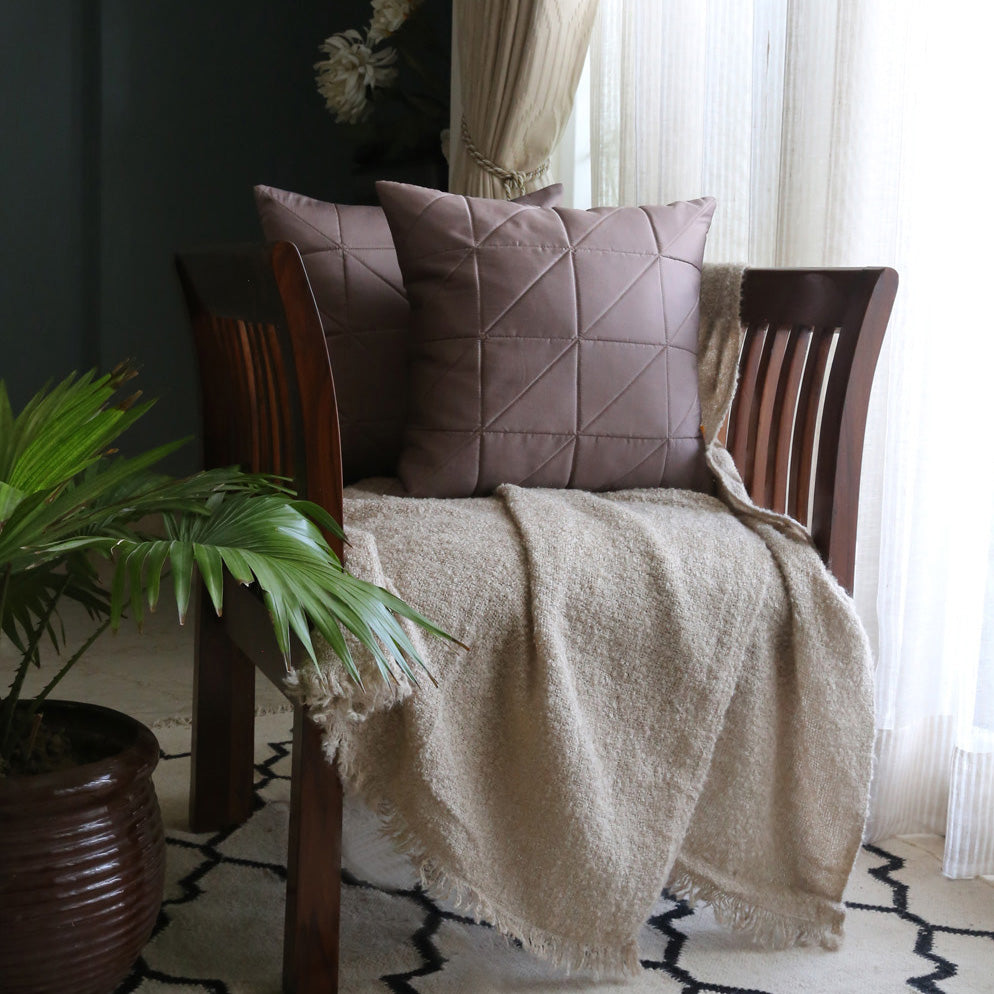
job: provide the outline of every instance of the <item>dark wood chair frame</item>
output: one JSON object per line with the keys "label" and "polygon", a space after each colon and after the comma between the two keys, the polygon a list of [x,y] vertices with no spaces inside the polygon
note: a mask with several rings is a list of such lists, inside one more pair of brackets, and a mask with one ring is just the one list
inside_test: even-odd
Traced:
{"label": "dark wood chair frame", "polygon": [[[728,447],[755,502],[791,515],[809,527],[820,554],[843,587],[852,590],[861,459],[871,382],[898,284],[892,269],[747,270],[740,311],[746,335],[740,358],[740,387],[724,430]],[[232,465],[293,478],[298,491],[342,521],[343,474],[333,373],[319,316],[299,253],[292,243],[234,246],[183,253],[176,260],[192,323],[200,372],[204,466]],[[190,819],[192,831],[215,830],[245,822],[253,807],[254,702],[256,666],[281,690],[285,669],[263,606],[252,590],[227,582],[223,620],[204,610],[197,611]],[[339,945],[342,790],[336,768],[322,754],[319,730],[299,704],[293,711],[291,804],[282,989],[288,994],[337,991]],[[329,538],[341,557],[343,544]],[[299,645],[293,663],[304,661]]]}

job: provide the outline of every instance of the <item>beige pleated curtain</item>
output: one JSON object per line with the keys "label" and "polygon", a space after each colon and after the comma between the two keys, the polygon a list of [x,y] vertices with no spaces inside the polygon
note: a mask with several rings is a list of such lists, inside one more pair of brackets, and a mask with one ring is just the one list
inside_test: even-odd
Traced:
{"label": "beige pleated curtain", "polygon": [[514,197],[548,184],[548,160],[569,119],[574,95],[584,62],[599,0],[455,0],[453,9],[455,45],[453,83],[453,114],[450,149],[450,191],[468,195],[495,198]]}

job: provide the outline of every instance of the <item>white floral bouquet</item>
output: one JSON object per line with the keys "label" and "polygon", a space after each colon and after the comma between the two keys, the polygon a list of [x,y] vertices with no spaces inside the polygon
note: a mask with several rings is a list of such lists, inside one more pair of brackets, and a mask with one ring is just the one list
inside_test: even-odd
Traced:
{"label": "white floral bouquet", "polygon": [[381,171],[386,167],[430,161],[445,173],[442,132],[448,128],[451,19],[449,0],[371,0],[371,20],[365,30],[347,29],[326,38],[320,48],[325,57],[315,64],[317,88],[337,123],[350,127],[357,171]]}
{"label": "white floral bouquet", "polygon": [[328,110],[333,113],[337,123],[356,124],[369,118],[372,108],[372,96],[376,89],[393,85],[397,78],[397,50],[391,46],[385,46],[376,52],[376,47],[396,33],[423,0],[372,0],[372,18],[364,34],[354,28],[335,34],[326,39],[320,48],[328,57],[315,64],[318,90],[324,98]]}

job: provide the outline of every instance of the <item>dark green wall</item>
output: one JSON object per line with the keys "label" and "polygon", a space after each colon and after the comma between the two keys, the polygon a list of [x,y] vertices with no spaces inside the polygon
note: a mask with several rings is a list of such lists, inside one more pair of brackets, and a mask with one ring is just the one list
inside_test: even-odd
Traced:
{"label": "dark green wall", "polygon": [[90,238],[84,227],[91,220],[83,208],[85,197],[84,89],[87,85],[84,57],[85,3],[22,2],[0,5],[0,220],[0,341],[3,350],[0,372],[16,402],[24,400],[46,377],[60,375],[93,359],[85,317],[91,294],[87,279]]}
{"label": "dark green wall", "polygon": [[[172,267],[172,252],[192,245],[259,238],[250,188],[260,181],[326,199],[349,200],[351,150],[315,91],[312,68],[321,40],[332,32],[363,24],[370,14],[366,0],[153,0],[14,0],[0,4],[0,306],[3,358],[0,374],[18,405],[47,379],[74,368],[105,367],[132,356],[143,366],[139,385],[160,403],[129,435],[131,447],[196,433],[196,373],[182,304]],[[191,445],[171,468],[193,468],[197,450]]]}

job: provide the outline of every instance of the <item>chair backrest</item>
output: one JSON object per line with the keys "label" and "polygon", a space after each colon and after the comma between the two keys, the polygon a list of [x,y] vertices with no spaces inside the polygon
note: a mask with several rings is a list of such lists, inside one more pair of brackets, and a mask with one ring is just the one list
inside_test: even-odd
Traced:
{"label": "chair backrest", "polygon": [[741,312],[746,334],[739,362],[739,385],[728,423],[727,445],[754,502],[787,514],[807,525],[824,559],[844,588],[852,591],[862,452],[871,386],[878,357],[897,289],[897,273],[889,268],[866,269],[757,269],[746,271]]}
{"label": "chair backrest", "polygon": [[[728,445],[754,501],[792,515],[810,527],[818,549],[841,584],[851,591],[862,445],[872,376],[898,281],[890,269],[834,270],[748,270],[744,284],[742,314],[746,335],[740,359],[740,384],[727,426]],[[323,506],[340,521],[342,513],[341,447],[333,376],[319,316],[298,250],[289,242],[266,245],[236,246],[182,253],[176,258],[195,337],[201,384],[204,462],[208,466],[239,464],[245,469],[291,477],[299,493]]]}
{"label": "chair backrest", "polygon": [[[313,295],[297,248],[289,242],[266,245],[236,245],[177,254],[177,267],[187,302],[195,343],[200,377],[203,457],[205,467],[239,465],[245,470],[291,478],[298,494],[321,505],[341,523],[343,482],[340,437],[334,387],[327,347]],[[341,542],[330,534],[327,538],[342,559]]]}

